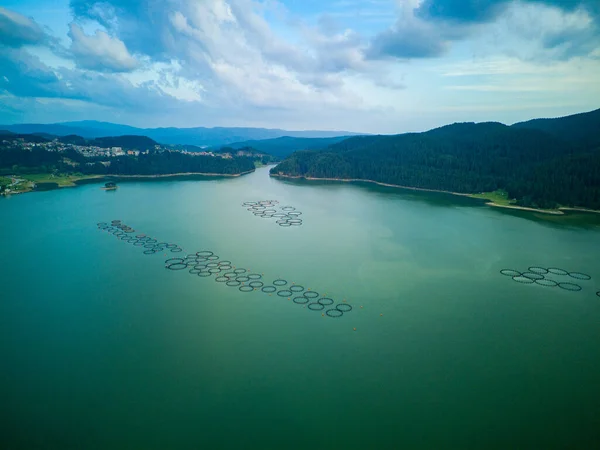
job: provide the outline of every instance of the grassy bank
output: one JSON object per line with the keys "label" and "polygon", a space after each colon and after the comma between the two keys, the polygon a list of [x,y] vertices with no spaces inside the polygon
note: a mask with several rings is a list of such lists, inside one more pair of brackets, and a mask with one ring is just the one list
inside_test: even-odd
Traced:
{"label": "grassy bank", "polygon": [[75,182],[81,180],[86,179],[101,178],[103,175],[89,175],[77,174],[73,175],[55,174],[33,174],[29,175],[24,175],[21,177],[25,179],[37,183],[56,183],[60,187],[71,187],[76,185]]}
{"label": "grassy bank", "polygon": [[103,178],[103,175],[90,175],[76,174],[70,175],[41,173],[43,174],[23,174],[15,175],[16,184],[12,184],[12,179],[7,177],[0,177],[0,185],[6,185],[8,189],[6,194],[15,194],[29,192],[33,190],[35,185],[43,186],[45,184],[50,184],[57,187],[72,187],[76,186],[76,182],[81,180],[99,178]]}
{"label": "grassy bank", "polygon": [[488,200],[487,204],[491,206],[519,210],[543,213],[553,215],[563,215],[564,213],[561,208],[555,209],[548,209],[518,206],[515,199],[510,199],[507,192],[503,190],[498,190],[496,191],[477,194],[471,194],[470,197],[479,199]]}
{"label": "grassy bank", "polygon": [[470,196],[474,198],[485,199],[483,200],[488,200],[496,205],[501,206],[511,206],[516,204],[516,199],[509,199],[507,191],[501,190],[496,190],[498,191],[480,193],[478,194],[471,194]]}

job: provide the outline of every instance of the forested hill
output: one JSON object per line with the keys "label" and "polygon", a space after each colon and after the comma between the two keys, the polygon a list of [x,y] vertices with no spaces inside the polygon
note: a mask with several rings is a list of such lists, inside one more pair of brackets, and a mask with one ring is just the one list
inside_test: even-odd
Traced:
{"label": "forested hill", "polygon": [[239,149],[247,147],[251,147],[257,150],[271,155],[277,158],[284,158],[296,151],[303,150],[315,150],[325,148],[335,143],[339,142],[348,138],[348,136],[343,136],[319,138],[311,138],[284,136],[273,139],[255,140],[239,142],[227,145],[234,149]]}
{"label": "forested hill", "polygon": [[321,178],[362,179],[406,186],[466,193],[490,192],[499,189],[504,189],[523,206],[551,208],[560,205],[579,206],[600,209],[600,147],[572,143],[540,130],[508,126],[498,123],[462,123],[443,127],[423,133],[414,133],[391,136],[363,136],[346,139],[323,150],[295,153],[271,170],[271,174]]}
{"label": "forested hill", "polygon": [[524,122],[516,123],[512,127],[517,128],[521,128],[535,129],[549,133],[561,139],[566,140],[585,147],[600,146],[600,108],[593,111],[559,118],[545,119],[536,119]]}
{"label": "forested hill", "polygon": [[24,148],[19,141],[0,140],[0,176],[50,173],[54,174],[115,175],[157,175],[192,172],[197,173],[227,174],[234,175],[254,171],[254,157],[243,157],[223,158],[219,156],[201,155],[191,155],[176,151],[161,151],[113,157],[100,156],[92,157],[87,157],[72,148],[60,151],[50,151],[38,146],[31,148]]}
{"label": "forested hill", "polygon": [[129,135],[122,135],[124,136],[108,137],[101,137],[88,141],[88,145],[104,148],[119,147],[126,149],[133,149],[143,151],[154,149],[158,143],[152,139],[145,136]]}
{"label": "forested hill", "polygon": [[80,136],[76,135],[56,136],[43,133],[31,134],[18,134],[4,130],[0,130],[0,141],[5,140],[11,141],[20,140],[32,143],[45,143],[53,141],[55,139],[62,143],[84,146],[94,146],[102,148],[120,147],[127,150],[137,150],[144,151],[153,149],[159,144],[155,141],[145,136],[129,135],[102,137],[88,140]]}

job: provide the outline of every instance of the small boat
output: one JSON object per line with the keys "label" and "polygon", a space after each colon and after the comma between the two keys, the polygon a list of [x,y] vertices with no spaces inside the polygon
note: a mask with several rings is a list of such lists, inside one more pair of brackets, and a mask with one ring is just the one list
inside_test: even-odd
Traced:
{"label": "small boat", "polygon": [[113,182],[107,182],[103,188],[101,189],[108,190],[115,190],[119,187]]}

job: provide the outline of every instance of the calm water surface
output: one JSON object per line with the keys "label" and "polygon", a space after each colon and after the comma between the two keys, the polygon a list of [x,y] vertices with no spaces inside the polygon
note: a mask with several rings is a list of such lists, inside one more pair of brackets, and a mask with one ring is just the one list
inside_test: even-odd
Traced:
{"label": "calm water surface", "polygon": [[[397,449],[474,448],[588,449],[600,447],[600,297],[600,218],[591,216],[552,218],[494,209],[464,198],[353,185],[294,183],[270,179],[265,167],[241,178],[182,181],[127,182],[114,192],[105,192],[96,184],[0,199],[0,392],[2,428],[0,448],[106,449],[117,448]],[[282,298],[260,292],[244,293],[210,279],[164,269],[164,254],[150,255],[97,229],[96,222],[119,219],[144,234],[181,245],[186,252],[209,250],[270,280],[281,277],[353,305],[355,309],[336,320]],[[533,264],[589,273],[593,280],[580,282],[581,292],[516,283],[498,273],[503,267],[524,270]],[[257,218],[241,206],[242,201],[274,199],[303,211],[301,227],[281,228],[270,219]]]}

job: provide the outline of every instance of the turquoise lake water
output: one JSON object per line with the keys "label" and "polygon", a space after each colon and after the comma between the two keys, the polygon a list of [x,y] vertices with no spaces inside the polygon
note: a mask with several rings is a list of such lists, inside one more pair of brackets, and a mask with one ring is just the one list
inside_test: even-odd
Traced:
{"label": "turquoise lake water", "polygon": [[[405,449],[585,449],[600,448],[600,296],[600,215],[555,217],[491,208],[474,200],[446,195],[337,183],[290,182],[269,178],[267,167],[239,178],[121,182],[118,191],[103,191],[98,184],[0,198],[0,394],[3,426],[0,448],[104,449],[108,448]],[[339,318],[332,318],[281,297],[257,291],[245,293],[209,278],[164,269],[165,259],[208,249],[236,266],[263,275],[265,283],[282,277],[354,308]],[[141,249],[98,229],[96,224],[116,219],[158,240],[179,244],[185,252],[144,255]],[[498,272],[505,268],[525,271],[529,266],[554,267],[591,275],[591,281],[548,275],[551,280],[578,284],[580,292],[517,282]],[[240,204],[269,198],[302,211],[303,226],[283,228],[270,219],[256,217]]]}

